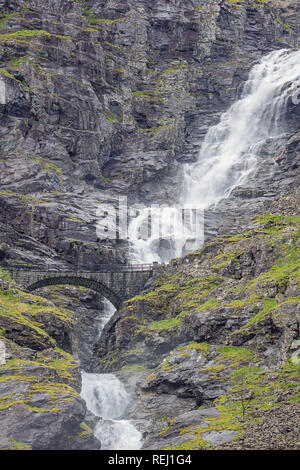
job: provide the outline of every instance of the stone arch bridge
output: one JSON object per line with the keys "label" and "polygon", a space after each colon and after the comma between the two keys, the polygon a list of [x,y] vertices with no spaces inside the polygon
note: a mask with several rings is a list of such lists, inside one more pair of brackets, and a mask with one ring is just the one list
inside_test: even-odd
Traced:
{"label": "stone arch bridge", "polygon": [[138,265],[100,265],[97,269],[87,270],[82,269],[75,271],[63,271],[52,268],[14,267],[10,266],[8,269],[13,279],[25,290],[30,292],[43,287],[55,285],[68,285],[85,287],[97,291],[110,301],[114,305],[116,309],[119,309],[122,303],[138,294],[144,287],[146,283],[152,276],[154,265],[150,264],[142,264]]}

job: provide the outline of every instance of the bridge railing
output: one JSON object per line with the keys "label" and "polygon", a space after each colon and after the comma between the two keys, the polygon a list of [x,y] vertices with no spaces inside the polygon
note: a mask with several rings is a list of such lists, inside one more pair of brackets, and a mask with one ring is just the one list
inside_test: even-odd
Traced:
{"label": "bridge railing", "polygon": [[43,272],[72,272],[76,273],[81,272],[97,273],[104,272],[148,272],[153,270],[153,264],[129,264],[123,265],[111,264],[105,264],[90,266],[57,266],[49,265],[35,266],[27,265],[11,264],[7,264],[4,268],[10,271],[20,271]]}

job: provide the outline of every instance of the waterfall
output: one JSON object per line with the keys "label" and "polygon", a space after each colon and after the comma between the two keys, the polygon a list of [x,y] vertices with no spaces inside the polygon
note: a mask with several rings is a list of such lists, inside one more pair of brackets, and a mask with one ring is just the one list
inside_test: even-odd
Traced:
{"label": "waterfall", "polygon": [[[263,58],[258,64],[253,67],[245,84],[241,98],[237,101],[223,114],[219,123],[208,130],[197,159],[196,163],[183,165],[183,188],[179,208],[169,208],[169,212],[175,211],[174,223],[165,222],[165,213],[161,217],[161,229],[159,235],[157,230],[151,236],[142,238],[140,234],[144,229],[149,217],[150,207],[140,211],[138,217],[131,221],[129,228],[129,236],[132,248],[132,256],[135,262],[167,261],[172,258],[182,255],[183,251],[188,251],[187,241],[193,237],[193,232],[178,230],[178,225],[181,219],[181,210],[185,207],[193,207],[204,210],[212,208],[223,199],[228,197],[236,187],[246,182],[250,175],[255,173],[263,145],[268,139],[281,137],[285,132],[282,121],[288,100],[293,96],[300,85],[300,51],[280,50],[271,53]],[[197,249],[203,244],[204,237],[202,231],[202,237],[199,233],[196,237]],[[158,208],[155,208],[153,218],[157,218]]]}
{"label": "waterfall", "polygon": [[[198,249],[203,242],[203,230],[195,235],[190,218],[182,231],[182,211],[192,207],[202,210],[206,210],[214,206],[223,199],[229,197],[234,188],[246,182],[250,175],[255,173],[263,145],[271,138],[278,138],[286,133],[282,122],[288,100],[300,85],[300,51],[281,50],[273,52],[263,58],[251,71],[240,98],[222,116],[219,123],[209,129],[200,150],[198,159],[195,163],[183,166],[183,187],[181,199],[177,207],[165,207],[162,211],[159,207],[141,209],[139,213],[130,223],[128,232],[131,245],[131,262],[149,263],[155,261],[162,262],[181,255],[187,249],[189,240],[193,240]],[[86,400],[87,408],[102,419],[96,427],[95,434],[102,443],[102,449],[139,449],[142,444],[141,434],[136,430],[132,423],[121,418],[129,402],[130,398],[121,382],[112,374],[91,374],[83,373],[82,397]],[[105,321],[113,314],[112,308],[107,306]],[[151,234],[148,234],[150,216],[151,214]],[[105,322],[101,322],[100,332]]]}
{"label": "waterfall", "polygon": [[98,417],[102,418],[96,426],[94,433],[95,437],[101,441],[101,450],[128,450],[139,449],[142,444],[142,435],[134,426],[130,421],[119,419],[124,413],[130,401],[130,396],[119,379],[112,374],[90,374],[82,372],[82,388],[81,397],[87,402],[87,408]]}
{"label": "waterfall", "polygon": [[[88,410],[101,419],[96,426],[94,433],[95,437],[101,441],[101,450],[124,450],[139,449],[142,445],[142,435],[134,426],[131,422],[121,418],[130,402],[130,396],[124,386],[116,376],[112,374],[101,374],[87,373],[82,371],[82,383],[81,396],[85,401]],[[114,313],[115,309],[109,301],[104,300],[104,312],[99,321],[97,335],[99,337],[105,325]]]}
{"label": "waterfall", "polygon": [[89,410],[97,416],[101,417],[105,420],[114,419],[120,417],[124,412],[130,400],[129,395],[119,380],[112,374],[90,374],[83,372],[83,380],[82,397],[86,400],[89,405]]}
{"label": "waterfall", "polygon": [[292,96],[296,86],[300,84],[300,51],[281,50],[273,52],[262,59],[260,63],[254,66],[244,87],[241,99],[234,103],[226,113],[222,115],[220,123],[209,129],[203,143],[198,160],[194,165],[185,166],[185,187],[184,202],[192,204],[198,203],[205,209],[216,204],[222,199],[229,196],[233,189],[246,181],[250,173],[255,171],[260,154],[260,149],[267,139],[278,137],[285,132],[282,126],[282,119],[288,99]]}
{"label": "waterfall", "polygon": [[150,213],[150,208],[143,209],[137,217],[132,220],[129,226],[128,233],[132,248],[131,253],[131,259],[133,263],[148,263],[165,261],[169,261],[170,257],[177,257],[181,256],[184,244],[187,238],[193,235],[188,230],[183,238],[182,216],[181,207],[151,208],[151,235],[148,236],[147,230]]}

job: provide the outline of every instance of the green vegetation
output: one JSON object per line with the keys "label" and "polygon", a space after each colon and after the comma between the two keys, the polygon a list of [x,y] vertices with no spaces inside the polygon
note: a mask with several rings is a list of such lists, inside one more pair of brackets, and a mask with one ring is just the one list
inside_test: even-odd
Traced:
{"label": "green vegetation", "polygon": [[115,19],[103,18],[98,18],[95,14],[91,13],[88,16],[88,20],[91,24],[95,25],[100,24],[100,25],[107,24],[107,25],[117,23],[123,21],[124,21],[129,18],[127,17],[120,17]]}
{"label": "green vegetation", "polygon": [[146,370],[146,365],[144,364],[133,364],[135,365],[130,365],[124,366],[123,365],[122,370],[127,370],[133,372],[141,372]]}
{"label": "green vegetation", "polygon": [[202,342],[203,343],[198,343],[194,341],[193,341],[188,344],[188,345],[180,347],[178,350],[181,351],[185,351],[192,350],[201,351],[205,353],[208,353],[210,349],[210,345],[208,343]]}
{"label": "green vegetation", "polygon": [[261,311],[251,318],[251,320],[245,324],[242,328],[242,330],[250,327],[255,323],[261,320],[267,316],[273,309],[277,304],[277,302],[274,298],[270,298],[268,299],[264,299],[263,301],[264,307]]}
{"label": "green vegetation", "polygon": [[12,40],[19,40],[37,37],[54,37],[62,39],[69,40],[71,39],[70,36],[66,36],[49,33],[50,32],[43,30],[39,30],[30,29],[26,30],[21,30],[10,33],[6,33],[0,34],[0,42],[6,42]]}
{"label": "green vegetation", "polygon": [[[48,367],[44,364],[33,361],[28,361],[14,360],[0,367],[0,370],[10,370],[12,375],[5,374],[1,376],[0,382],[17,381],[27,384],[27,387],[22,394],[18,393],[2,396],[0,399],[0,410],[7,409],[14,405],[23,404],[30,410],[34,412],[60,412],[60,402],[65,401],[72,401],[74,397],[78,397],[79,395],[77,391],[67,384],[57,382],[54,380],[67,378],[63,375],[53,375],[45,376],[42,383],[40,376],[26,374],[31,371],[33,366],[39,365],[45,369]],[[35,402],[34,398],[36,394],[43,395],[44,400],[48,407],[44,408],[40,406],[32,406],[31,403]],[[22,370],[23,374],[15,373],[18,368]],[[72,377],[70,373],[71,380],[75,380]],[[49,366],[49,369],[55,369]]]}
{"label": "green vegetation", "polygon": [[172,66],[169,67],[165,69],[162,73],[162,75],[174,74],[188,68],[188,64],[184,62],[180,63],[177,63]]}
{"label": "green vegetation", "polygon": [[0,12],[0,29],[3,29],[4,25],[5,25],[6,21],[14,16],[18,16],[21,14],[17,12],[7,13],[5,13],[1,11]]}
{"label": "green vegetation", "polygon": [[25,293],[22,295],[19,289],[19,295],[21,294],[21,298],[18,296],[6,291],[0,291],[0,309],[1,314],[10,315],[17,320],[24,320],[29,317],[24,317],[24,313],[30,313],[30,314],[34,323],[34,316],[41,313],[44,314],[54,315],[64,322],[71,320],[69,311],[55,307],[53,303],[44,299],[44,298],[31,294]]}
{"label": "green vegetation", "polygon": [[[147,328],[151,330],[156,330],[171,329],[177,326],[181,323],[181,319],[177,317],[174,318],[161,320],[159,321],[154,321],[147,325]],[[146,327],[144,326],[139,327],[142,329]]]}
{"label": "green vegetation", "polygon": [[[153,310],[161,312],[164,318],[150,323],[146,322],[138,325],[137,331],[141,331],[146,329],[153,330],[157,330],[172,329],[177,326],[182,322],[184,316],[190,313],[196,308],[200,311],[206,311],[215,308],[218,304],[218,300],[214,298],[201,302],[220,284],[220,278],[213,276],[208,276],[205,278],[188,279],[185,285],[180,285],[174,281],[174,283],[166,282],[159,286],[154,290],[147,293],[139,295],[129,300],[126,304],[128,311],[134,312],[135,303],[139,301],[146,302],[150,311]],[[166,317],[171,311],[173,314],[171,318]],[[174,311],[179,313],[174,315]]]}
{"label": "green vegetation", "polygon": [[0,280],[12,282],[14,282],[11,277],[10,273],[7,270],[3,269],[0,265]]}
{"label": "green vegetation", "polygon": [[16,439],[10,438],[7,440],[12,443],[12,446],[7,450],[31,450],[32,448],[31,446],[25,443],[14,440]]}
{"label": "green vegetation", "polygon": [[[159,101],[163,98],[157,96],[157,90],[155,89],[146,89],[144,90],[138,90],[133,92],[133,96],[137,98],[145,99],[153,101]],[[145,131],[154,132],[162,128],[167,127],[167,125],[163,125],[155,128],[150,129],[144,129]],[[140,132],[144,131],[140,127],[138,130]]]}
{"label": "green vegetation", "polygon": [[[32,412],[48,412],[57,413],[61,408],[60,402],[69,401],[78,396],[78,392],[70,384],[77,384],[77,375],[73,373],[78,367],[77,361],[68,353],[55,346],[56,342],[46,331],[49,320],[53,316],[63,324],[72,324],[70,312],[62,308],[58,308],[50,301],[38,296],[21,291],[11,280],[9,274],[0,268],[0,281],[5,282],[5,290],[0,290],[0,325],[6,326],[1,328],[1,337],[5,339],[7,346],[11,352],[12,358],[0,367],[0,383],[21,382],[27,385],[22,389],[22,393],[13,393],[2,396],[0,400],[0,410],[7,409],[15,405],[23,404]],[[20,359],[23,348],[28,346],[33,349],[33,357],[29,359]],[[43,396],[46,407],[31,405],[38,402],[34,399],[37,394]],[[41,322],[44,315],[47,319],[45,325]]]}
{"label": "green vegetation", "polygon": [[83,421],[80,425],[80,428],[83,430],[80,434],[79,432],[79,437],[83,439],[92,434],[93,434],[93,432],[91,428],[84,422]]}
{"label": "green vegetation", "polygon": [[4,68],[0,68],[0,73],[1,73],[13,79],[15,79],[15,77],[5,69]]}
{"label": "green vegetation", "polygon": [[250,369],[250,368],[245,366],[234,371],[233,376],[233,381],[236,385],[235,387],[236,391],[240,398],[242,410],[242,418],[245,418],[246,411],[250,405],[251,399],[246,397],[249,390],[253,383],[254,379],[258,379],[260,370],[257,368]]}
{"label": "green vegetation", "polygon": [[116,115],[110,111],[106,110],[104,113],[105,116],[107,120],[113,123],[117,121],[118,121],[118,119]]}
{"label": "green vegetation", "polygon": [[53,171],[59,176],[62,176],[62,170],[47,158],[44,157],[42,158],[38,156],[35,157],[36,160],[40,165],[43,171],[48,171],[46,172]]}
{"label": "green vegetation", "polygon": [[238,264],[238,256],[240,256],[242,252],[238,250],[234,250],[236,251],[226,252],[224,252],[214,258],[218,261],[216,262],[218,263],[212,264],[211,268],[217,270],[224,266],[228,264],[228,262],[232,260],[235,261],[236,264]]}
{"label": "green vegetation", "polygon": [[221,346],[217,348],[217,352],[220,352],[220,356],[219,360],[229,359],[235,362],[244,361],[250,361],[253,357],[253,352],[248,349],[244,347],[227,345],[229,346]]}

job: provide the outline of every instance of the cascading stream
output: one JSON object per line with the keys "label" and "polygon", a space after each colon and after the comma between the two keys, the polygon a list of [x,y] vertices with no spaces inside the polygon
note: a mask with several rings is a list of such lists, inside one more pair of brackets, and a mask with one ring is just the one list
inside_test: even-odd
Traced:
{"label": "cascading stream", "polygon": [[[165,208],[163,212],[158,208],[151,212],[151,224],[156,226],[149,237],[140,238],[140,234],[148,227],[150,208],[146,208],[129,224],[129,237],[131,244],[131,262],[146,263],[167,261],[182,254],[189,239],[195,235],[188,228],[184,234],[180,228],[182,216],[182,208],[189,206],[206,210],[214,206],[221,200],[228,197],[236,187],[246,182],[250,175],[255,172],[263,144],[270,138],[277,137],[285,133],[281,122],[289,99],[300,85],[300,51],[280,50],[263,57],[260,63],[254,66],[244,87],[242,95],[222,116],[219,124],[209,129],[202,145],[197,162],[184,166],[183,190],[179,206],[175,208]],[[101,440],[103,449],[139,449],[142,443],[141,435],[130,422],[120,419],[129,401],[129,396],[120,381],[112,374],[83,374],[82,397],[86,400],[88,409],[104,419],[96,426],[95,435]],[[203,240],[203,233],[195,238],[199,248]],[[114,313],[108,309],[107,320]]]}
{"label": "cascading stream", "polygon": [[[139,449],[142,445],[142,435],[134,426],[130,421],[122,419],[121,418],[130,402],[130,396],[123,385],[117,377],[112,374],[98,374],[82,372],[82,384],[81,397],[86,401],[87,409],[100,418],[101,418],[94,431],[94,435],[101,443],[101,450],[124,450]],[[103,313],[102,317],[98,324],[97,336],[99,337],[105,325],[114,313],[115,310],[111,303],[105,300]]]}
{"label": "cascading stream", "polygon": [[[147,263],[155,261],[163,262],[182,255],[183,251],[188,251],[186,244],[189,238],[193,238],[193,234],[188,230],[184,233],[179,228],[182,208],[189,207],[205,210],[213,207],[219,202],[230,195],[234,188],[246,182],[250,175],[256,170],[262,146],[268,139],[278,137],[286,132],[282,127],[282,120],[288,100],[300,85],[300,51],[281,50],[273,52],[266,56],[251,70],[249,78],[244,87],[241,98],[232,105],[227,112],[223,114],[219,123],[208,130],[200,151],[198,159],[195,163],[184,165],[183,188],[179,208],[175,209],[169,208],[169,212],[175,212],[172,223],[165,214],[160,216],[161,228],[159,237],[156,231],[148,237],[141,238],[140,234],[145,228],[145,223],[148,219],[149,207],[142,210],[137,218],[130,223],[129,234],[134,262]],[[195,248],[199,248],[203,242],[203,233],[197,235]],[[154,212],[154,219],[158,218],[158,207]],[[163,249],[163,245],[168,247]]]}

